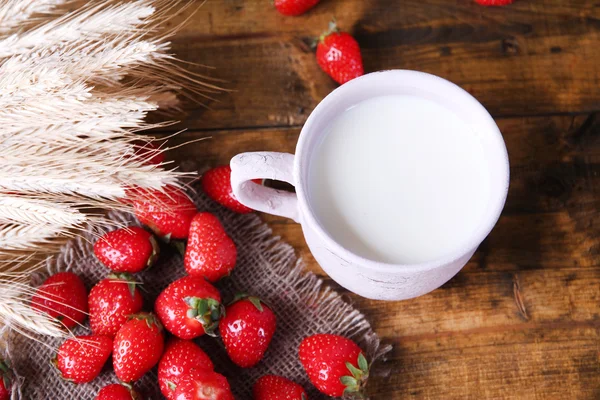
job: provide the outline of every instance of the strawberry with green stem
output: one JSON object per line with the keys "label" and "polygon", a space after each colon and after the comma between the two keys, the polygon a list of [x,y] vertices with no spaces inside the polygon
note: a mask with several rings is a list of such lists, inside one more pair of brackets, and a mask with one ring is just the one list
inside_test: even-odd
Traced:
{"label": "strawberry with green stem", "polygon": [[226,350],[231,360],[240,367],[247,368],[254,366],[262,359],[271,341],[276,329],[276,317],[272,310],[258,298],[244,295],[238,295],[232,304],[227,307],[225,315],[219,323],[219,330]]}
{"label": "strawberry with green stem", "polygon": [[322,70],[332,77],[338,83],[343,84],[351,80],[364,74],[364,69],[360,47],[357,41],[349,34],[338,29],[335,21],[331,21],[328,32],[326,32],[319,38],[317,46],[316,55],[317,61]]}
{"label": "strawberry with green stem", "polygon": [[107,278],[102,280],[95,285],[90,292],[88,300],[91,331],[96,334],[114,337],[123,324],[127,321],[129,316],[137,313],[141,311],[143,307],[143,298],[132,276],[128,274],[111,274]]}
{"label": "strawberry with green stem", "polygon": [[200,277],[187,276],[173,282],[158,295],[155,304],[155,310],[162,323],[169,332],[182,339],[192,339],[205,334],[216,336],[215,331],[218,326],[218,322],[224,313],[224,308],[221,303],[221,298],[218,290],[204,279]]}
{"label": "strawberry with green stem", "polygon": [[164,335],[162,326],[154,314],[150,313],[140,313],[134,315],[120,328],[115,337],[113,344],[113,366],[116,376],[123,382],[128,383],[139,379],[157,364],[163,352],[164,346]]}
{"label": "strawberry with green stem", "polygon": [[356,398],[365,398],[366,387],[369,375],[369,366],[363,352],[358,345],[349,339],[337,335],[327,334],[318,334],[305,338],[301,343],[299,349],[299,358],[312,384],[320,391],[328,396],[337,397],[345,395],[350,395]]}

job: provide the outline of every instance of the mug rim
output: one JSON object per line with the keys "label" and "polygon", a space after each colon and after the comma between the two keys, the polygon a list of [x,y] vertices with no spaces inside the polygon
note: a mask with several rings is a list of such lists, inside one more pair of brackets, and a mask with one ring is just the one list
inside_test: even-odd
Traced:
{"label": "mug rim", "polygon": [[[374,72],[354,79],[332,91],[312,111],[301,131],[296,148],[293,170],[301,222],[302,225],[306,224],[312,228],[326,244],[326,247],[338,254],[343,254],[345,260],[362,267],[389,272],[403,270],[414,272],[425,271],[443,267],[456,261],[474,251],[489,234],[496,224],[503,210],[508,193],[510,173],[508,154],[502,134],[493,118],[481,103],[465,90],[459,86],[445,79],[432,74],[418,71],[397,69]],[[435,82],[470,104],[472,113],[476,113],[485,119],[490,134],[494,135],[498,145],[498,151],[504,166],[502,173],[503,181],[490,184],[495,185],[503,185],[495,199],[490,199],[492,210],[482,218],[482,228],[475,231],[466,242],[448,255],[424,262],[411,264],[399,263],[389,263],[366,258],[345,247],[335,240],[321,224],[312,211],[305,186],[307,182],[301,172],[304,165],[304,159],[303,155],[309,142],[309,138],[314,134],[311,130],[316,121],[320,118],[320,111],[344,92],[350,91],[367,81],[380,79],[383,74],[389,79],[409,81],[411,87],[415,88],[415,82]]]}

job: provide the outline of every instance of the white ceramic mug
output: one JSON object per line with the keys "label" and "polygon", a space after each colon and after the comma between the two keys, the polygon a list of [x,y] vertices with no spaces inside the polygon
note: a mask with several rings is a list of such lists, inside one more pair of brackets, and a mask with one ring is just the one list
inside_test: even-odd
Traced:
{"label": "white ceramic mug", "polygon": [[[394,70],[374,73],[355,79],[333,91],[315,108],[301,131],[295,155],[285,153],[259,152],[239,154],[231,160],[232,175],[231,180],[234,194],[240,202],[251,208],[268,213],[290,218],[301,224],[306,241],[316,260],[330,277],[352,292],[371,299],[396,300],[413,298],[427,293],[441,286],[456,274],[467,262],[498,220],[506,199],[509,181],[509,167],[507,151],[501,134],[493,119],[481,104],[467,92],[450,82],[436,76],[420,72],[404,70]],[[364,100],[379,96],[400,94],[425,97],[443,105],[455,113],[481,135],[481,141],[490,174],[490,199],[479,227],[461,248],[457,248],[451,255],[425,263],[408,265],[383,263],[363,258],[336,242],[317,219],[311,206],[308,189],[310,155],[314,150],[319,138],[334,119],[350,107]],[[250,180],[259,178],[285,181],[295,186],[296,193],[281,191],[259,185]]]}

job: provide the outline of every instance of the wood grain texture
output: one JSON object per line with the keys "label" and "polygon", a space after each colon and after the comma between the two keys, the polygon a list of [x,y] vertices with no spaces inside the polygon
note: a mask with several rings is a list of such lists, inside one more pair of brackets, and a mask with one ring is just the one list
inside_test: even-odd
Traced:
{"label": "wood grain texture", "polygon": [[[314,106],[336,86],[318,67],[307,43],[325,30],[329,20],[335,16],[341,28],[353,33],[362,47],[367,71],[395,68],[416,69],[442,76],[462,86],[473,94],[496,116],[532,115],[573,112],[592,112],[600,109],[600,73],[597,67],[600,41],[600,8],[595,0],[521,0],[507,8],[484,8],[469,0],[325,0],[307,15],[297,18],[282,17],[263,0],[207,0],[191,18],[186,26],[173,40],[173,50],[182,59],[216,67],[212,72],[199,68],[200,72],[228,80],[225,86],[236,91],[227,96],[218,96],[219,102],[208,102],[212,110],[192,108],[185,126],[198,129],[209,129],[298,125],[303,123]],[[175,26],[189,16],[187,12],[170,23]]]}
{"label": "wood grain texture", "polygon": [[[197,71],[228,80],[226,86],[234,91],[209,102],[210,109],[190,105],[182,126],[191,129],[170,141],[173,146],[208,136],[212,139],[186,145],[170,153],[174,161],[196,158],[207,167],[226,163],[238,152],[263,150],[293,152],[300,129],[313,107],[337,85],[320,71],[307,44],[336,15],[341,27],[354,33],[363,48],[366,69],[409,68],[422,70],[446,77],[470,91],[491,111],[504,135],[511,162],[511,183],[506,208],[495,229],[460,273],[441,288],[417,299],[384,303],[363,299],[348,293],[325,276],[305,245],[300,226],[286,219],[262,215],[275,233],[294,246],[310,270],[320,275],[367,314],[383,340],[395,346],[387,364],[392,372],[386,377],[373,377],[371,389],[374,400],[432,399],[600,399],[600,133],[600,3],[595,0],[518,0],[508,8],[483,8],[468,0],[325,0],[302,18],[282,18],[263,0],[207,0],[173,41],[174,51],[185,60],[216,66],[216,71],[198,67]],[[171,21],[172,26],[182,22],[185,14]]]}

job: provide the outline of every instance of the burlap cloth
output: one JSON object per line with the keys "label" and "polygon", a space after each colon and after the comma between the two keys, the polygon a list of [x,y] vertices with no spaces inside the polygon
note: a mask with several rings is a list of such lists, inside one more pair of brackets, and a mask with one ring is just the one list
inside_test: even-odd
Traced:
{"label": "burlap cloth", "polygon": [[[298,360],[297,351],[300,341],[306,336],[318,333],[335,333],[355,339],[367,353],[370,359],[379,359],[389,350],[389,346],[380,346],[378,338],[363,315],[313,274],[304,272],[302,263],[295,255],[292,247],[273,236],[271,230],[255,215],[238,215],[226,210],[200,194],[197,187],[197,192],[191,194],[200,210],[213,212],[219,217],[238,248],[238,261],[231,278],[218,283],[224,299],[231,299],[237,291],[258,296],[271,305],[277,317],[277,330],[263,361],[252,369],[241,369],[230,362],[219,339],[202,337],[195,341],[213,358],[215,370],[227,376],[237,400],[250,400],[252,386],[259,377],[266,374],[281,375],[302,384],[312,400],[328,398],[317,391],[309,382]],[[100,376],[91,383],[76,385],[62,380],[50,361],[62,340],[43,337],[46,346],[12,333],[9,356],[21,384],[14,398],[30,400],[93,399],[103,386],[117,381],[109,361]],[[92,250],[94,235],[88,233],[66,244],[59,255],[49,260],[43,275],[33,277],[36,286],[48,275],[60,271],[71,271],[81,276],[89,289],[110,272],[95,259]],[[172,251],[161,255],[160,262],[149,270],[136,275],[143,284],[146,309],[150,310],[157,295],[170,283],[185,274],[181,256]],[[163,399],[157,383],[157,373],[155,367],[134,385],[149,399]],[[130,214],[112,213],[109,218],[117,224],[138,224]],[[89,334],[89,329],[79,328],[75,329],[75,335]]]}

